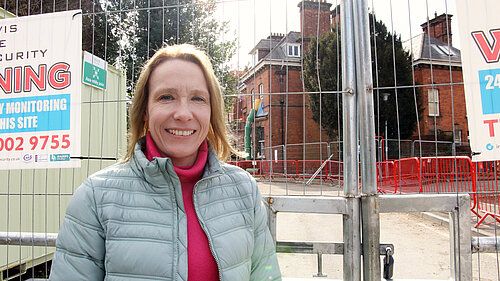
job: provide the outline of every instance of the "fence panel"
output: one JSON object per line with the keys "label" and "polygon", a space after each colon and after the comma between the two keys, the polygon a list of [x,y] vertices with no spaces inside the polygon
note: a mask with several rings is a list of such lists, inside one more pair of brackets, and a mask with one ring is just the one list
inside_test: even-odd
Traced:
{"label": "fence panel", "polygon": [[377,185],[379,192],[386,193],[396,193],[398,190],[397,173],[395,163],[394,161],[382,161],[377,163]]}
{"label": "fence panel", "polygon": [[420,166],[420,160],[416,157],[395,160],[395,168],[394,168],[397,185],[397,192],[404,193],[418,193],[422,192]]}
{"label": "fence panel", "polygon": [[[91,174],[117,161],[126,150],[127,107],[142,66],[163,44],[189,43],[196,45],[210,55],[223,91],[228,120],[233,130],[232,144],[240,151],[250,151],[250,160],[233,156],[229,163],[240,167],[255,177],[263,194],[272,205],[274,195],[301,195],[305,200],[293,199],[295,209],[313,211],[326,197],[337,205],[334,213],[342,217],[342,225],[330,223],[330,217],[321,217],[313,226],[293,233],[305,241],[343,231],[346,252],[343,271],[326,252],[323,262],[329,266],[329,276],[338,279],[348,271],[361,271],[364,265],[356,262],[361,258],[361,243],[352,239],[370,237],[368,250],[376,250],[377,239],[394,230],[389,226],[379,237],[379,224],[400,216],[398,207],[409,198],[419,198],[418,204],[409,204],[402,209],[432,210],[440,203],[438,193],[456,194],[457,202],[465,203],[467,193],[471,195],[471,207],[476,217],[478,229],[490,223],[494,229],[500,221],[498,182],[499,162],[472,163],[468,157],[471,152],[467,142],[467,126],[460,50],[453,46],[451,28],[456,21],[453,1],[302,0],[217,0],[199,1],[177,0],[148,1],[144,0],[5,0],[0,5],[0,18],[22,16],[80,8],[83,14],[83,49],[108,61],[108,88],[105,92],[82,85],[82,144],[81,169],[18,170],[0,171],[0,232],[56,233],[70,197],[83,180]],[[23,269],[50,260],[54,247],[0,245],[0,281],[23,273]],[[365,167],[365,178],[352,178],[361,172],[359,160],[366,164],[368,146],[359,147],[360,136],[372,131],[374,125],[378,145],[376,171],[378,193],[361,190],[371,167]],[[411,264],[434,265],[423,260],[400,262],[415,255],[417,246],[408,248],[396,247],[396,278],[400,278],[403,266],[418,273]],[[449,267],[461,277],[459,256],[454,238],[449,239],[452,245],[452,262],[444,265],[440,260],[438,270],[423,277],[449,279],[449,274],[442,275],[442,267]],[[299,259],[281,258],[285,277],[294,277],[291,271],[305,278],[312,276]],[[497,280],[499,269],[497,256],[489,264],[474,270],[474,279]],[[463,210],[455,212],[452,198],[447,197],[445,211],[455,217],[454,234],[466,236]],[[377,212],[360,226],[360,217],[376,210],[374,202],[391,215],[378,218]],[[376,259],[371,251],[370,267],[368,273],[381,271],[373,266]],[[308,220],[296,213],[288,225]],[[375,121],[356,120],[367,113],[373,113]],[[404,227],[413,228],[417,223],[405,216]],[[321,273],[321,254],[312,261]],[[373,98],[373,108],[364,107],[367,97]],[[438,227],[419,222],[436,233]],[[0,64],[0,83],[6,77]],[[434,251],[426,251],[424,260],[434,260],[428,256]],[[422,279],[414,273],[410,272],[409,278]],[[435,198],[427,204],[425,195]],[[473,257],[481,265],[479,254]],[[315,180],[306,185],[317,171]],[[360,72],[373,70],[372,75]],[[369,22],[361,22],[365,15]]]}
{"label": "fence panel", "polygon": [[476,228],[489,217],[493,218],[499,222],[500,222],[500,210],[499,206],[500,200],[499,194],[500,172],[500,161],[489,161],[485,162],[478,162],[474,163],[475,170],[475,174],[477,178],[477,184],[475,196],[476,206],[471,209],[481,218],[476,224]]}
{"label": "fence panel", "polygon": [[474,171],[471,159],[468,157],[459,156],[455,157],[422,157],[420,161],[421,162],[422,184],[422,192],[431,193],[469,193],[474,194],[476,190],[476,187]]}

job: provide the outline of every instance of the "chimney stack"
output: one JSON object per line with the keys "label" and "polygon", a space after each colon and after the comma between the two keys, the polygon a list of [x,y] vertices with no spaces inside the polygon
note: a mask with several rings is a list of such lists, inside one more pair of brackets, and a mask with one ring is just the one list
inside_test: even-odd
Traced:
{"label": "chimney stack", "polygon": [[319,17],[319,35],[329,31],[331,22],[330,19],[330,8],[332,4],[326,2],[326,0],[312,0],[314,1],[302,0],[298,5],[300,12],[301,38],[304,38],[304,51],[307,51],[307,46],[311,39],[317,37],[318,25],[318,15]]}
{"label": "chimney stack", "polygon": [[449,43],[450,46],[452,46],[451,17],[453,16],[449,14],[442,14],[438,16],[435,12],[435,17],[427,22],[421,24],[424,33],[436,38],[447,44]]}

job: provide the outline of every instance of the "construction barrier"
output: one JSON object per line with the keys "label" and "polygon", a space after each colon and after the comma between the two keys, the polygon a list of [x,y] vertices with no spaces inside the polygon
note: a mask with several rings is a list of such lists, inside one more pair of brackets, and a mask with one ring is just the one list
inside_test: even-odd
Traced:
{"label": "construction barrier", "polygon": [[470,157],[462,156],[450,157],[446,156],[444,157],[423,157],[420,159],[421,167],[421,193],[470,193],[472,199],[472,194],[475,193],[475,172]]}
{"label": "construction barrier", "polygon": [[250,160],[248,161],[237,161],[237,166],[248,172],[253,176],[256,178],[261,179],[266,178],[269,174],[269,170],[266,162],[265,161],[255,160]]}
{"label": "construction barrier", "polygon": [[327,177],[325,181],[329,181],[333,183],[338,182],[340,187],[341,186],[343,185],[343,173],[344,169],[343,162],[338,161],[328,160],[326,165],[327,169]]}
{"label": "construction barrier", "polygon": [[266,164],[268,168],[268,174],[265,176],[268,178],[283,178],[298,179],[299,170],[298,169],[298,161],[294,160],[263,160]]}
{"label": "construction barrier", "polygon": [[394,161],[383,161],[381,162],[377,162],[377,188],[380,193],[397,193],[397,176]]}
{"label": "construction barrier", "polygon": [[500,203],[499,191],[500,167],[500,161],[488,161],[484,162],[480,162],[474,163],[475,173],[477,180],[476,191],[475,196],[476,208],[470,209],[480,218],[475,227],[479,226],[487,217],[491,217],[500,223],[500,212],[498,204]]}
{"label": "construction barrier", "polygon": [[394,160],[394,164],[395,186],[395,193],[399,192],[402,193],[418,193],[422,192],[420,161],[417,157],[412,157],[396,160]]}
{"label": "construction barrier", "polygon": [[[471,198],[471,211],[479,217],[476,227],[483,223],[487,217],[491,217],[500,222],[500,198],[499,193],[500,161],[493,161],[473,163],[468,156],[439,156],[437,157],[424,157],[420,158],[414,157],[395,160],[382,161],[377,163],[377,188],[380,193],[400,193],[404,194],[415,193],[469,193]],[[342,187],[343,181],[343,162],[337,161],[309,160],[256,160],[254,161],[232,161],[227,163],[236,165],[249,172],[258,179],[267,179],[282,178],[299,181],[308,180],[321,168],[315,179],[319,181],[337,183]]]}

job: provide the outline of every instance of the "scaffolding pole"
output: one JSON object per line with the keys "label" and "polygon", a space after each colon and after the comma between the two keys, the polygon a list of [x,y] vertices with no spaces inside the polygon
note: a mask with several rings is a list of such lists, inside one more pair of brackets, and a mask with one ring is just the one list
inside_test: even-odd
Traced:
{"label": "scaffolding pole", "polygon": [[356,87],[355,53],[354,44],[351,43],[355,41],[354,33],[353,0],[346,0],[341,2],[341,36],[342,64],[343,110],[343,137],[344,143],[343,150],[344,172],[344,194],[346,198],[346,214],[343,215],[343,237],[344,241],[343,272],[343,280],[349,281],[361,280],[361,254],[360,219],[359,193],[358,156],[357,148],[358,140],[357,134]]}

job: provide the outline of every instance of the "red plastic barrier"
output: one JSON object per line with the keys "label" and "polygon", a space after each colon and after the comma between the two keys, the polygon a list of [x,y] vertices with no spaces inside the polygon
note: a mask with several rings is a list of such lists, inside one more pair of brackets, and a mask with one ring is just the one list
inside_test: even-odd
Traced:
{"label": "red plastic barrier", "polygon": [[[480,219],[475,227],[479,226],[488,217],[492,217],[500,223],[500,188],[499,184],[500,174],[500,161],[491,161],[472,163],[471,159],[465,156],[449,157],[437,157],[407,158],[398,160],[377,162],[377,184],[379,192],[402,193],[469,193],[471,197],[471,209]],[[233,161],[227,162],[238,166],[250,172],[254,177],[265,178],[283,177],[307,180],[320,168],[324,161],[320,160],[260,160],[256,161]],[[343,162],[335,161],[328,161],[315,179],[343,183]]]}
{"label": "red plastic barrier", "polygon": [[471,159],[465,156],[458,156],[454,157],[422,157],[420,161],[421,165],[421,190],[425,193],[471,193],[471,199],[473,199],[476,188],[475,179],[475,170],[473,167]]}
{"label": "red plastic barrier", "polygon": [[478,227],[486,218],[490,216],[500,223],[500,198],[499,193],[500,165],[500,161],[486,161],[484,162],[480,162],[474,163],[476,178],[477,176],[477,184],[475,196],[476,207],[471,210],[481,218],[474,227]]}
{"label": "red plastic barrier", "polygon": [[330,181],[334,183],[339,182],[341,187],[343,184],[343,170],[344,172],[343,162],[338,161],[328,160],[326,166],[326,173],[327,173],[325,181]]}
{"label": "red plastic barrier", "polygon": [[273,178],[279,177],[290,178],[297,178],[298,176],[298,165],[296,160],[266,160],[266,161],[268,168],[268,175],[266,176]]}
{"label": "red plastic barrier", "polygon": [[251,174],[255,177],[260,179],[265,178],[269,174],[269,170],[266,162],[261,160],[250,160],[246,161],[237,161],[237,166],[238,166],[244,170],[245,170]]}
{"label": "red plastic barrier", "polygon": [[420,175],[420,161],[416,156],[411,158],[406,158],[398,160],[394,160],[395,165],[394,170],[396,192],[405,193],[418,193],[422,192],[421,180]]}
{"label": "red plastic barrier", "polygon": [[382,162],[377,162],[377,184],[378,192],[385,193],[397,193],[397,176],[395,168],[395,161],[384,161]]}

